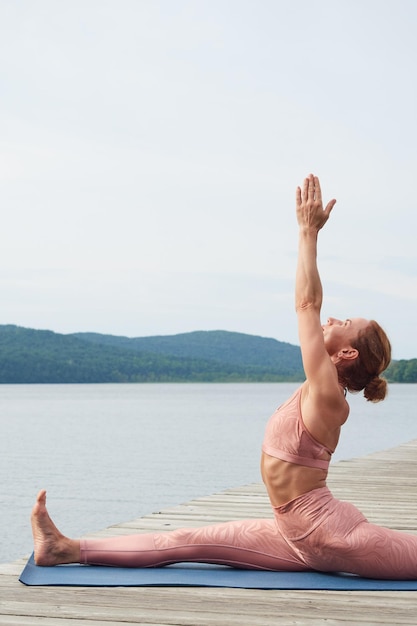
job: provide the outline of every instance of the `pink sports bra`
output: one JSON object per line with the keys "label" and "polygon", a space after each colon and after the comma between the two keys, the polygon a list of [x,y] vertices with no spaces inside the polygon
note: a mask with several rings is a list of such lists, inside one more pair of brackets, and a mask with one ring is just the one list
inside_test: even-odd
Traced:
{"label": "pink sports bra", "polygon": [[317,441],[307,430],[302,420],[300,403],[301,399],[301,386],[291,397],[274,412],[267,425],[262,449],[266,454],[288,462],[313,468],[328,469],[330,461],[322,458],[324,451],[331,455],[333,451]]}

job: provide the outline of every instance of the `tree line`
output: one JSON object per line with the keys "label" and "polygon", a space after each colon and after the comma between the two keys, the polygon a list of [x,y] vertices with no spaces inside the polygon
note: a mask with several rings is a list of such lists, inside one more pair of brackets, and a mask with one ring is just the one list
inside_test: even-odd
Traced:
{"label": "tree line", "polygon": [[[0,383],[125,383],[164,382],[300,382],[304,380],[300,348],[278,340],[225,331],[198,331],[171,336],[136,338],[121,337],[91,333],[61,334],[46,330],[35,330],[12,325],[0,325]],[[393,361],[384,374],[389,383],[417,383],[417,359]]]}

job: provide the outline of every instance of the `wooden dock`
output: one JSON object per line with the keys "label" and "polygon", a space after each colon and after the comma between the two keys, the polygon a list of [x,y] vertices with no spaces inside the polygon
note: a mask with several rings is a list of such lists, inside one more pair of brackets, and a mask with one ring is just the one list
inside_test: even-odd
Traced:
{"label": "wooden dock", "polygon": [[[210,588],[97,588],[75,587],[26,587],[17,580],[27,558],[8,564],[0,565],[0,626],[125,626],[130,624],[182,626],[249,626],[337,624],[388,625],[417,625],[417,592],[289,591]],[[389,450],[358,459],[336,463],[331,467],[328,484],[337,497],[351,501],[373,522],[417,534],[417,440]],[[252,517],[269,517],[271,513],[265,490],[262,484],[252,484],[194,500],[188,503],[109,528],[94,535],[110,535],[173,529],[178,527],[203,525],[215,522]]]}

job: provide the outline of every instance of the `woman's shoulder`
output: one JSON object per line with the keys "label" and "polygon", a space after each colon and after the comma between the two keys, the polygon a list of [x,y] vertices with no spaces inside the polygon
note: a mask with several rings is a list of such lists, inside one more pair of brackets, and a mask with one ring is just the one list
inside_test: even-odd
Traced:
{"label": "woman's shoulder", "polygon": [[302,418],[307,427],[314,427],[315,425],[326,430],[337,430],[345,423],[349,415],[349,405],[346,399],[345,390],[339,383],[326,385],[322,387],[310,384],[308,380],[301,386],[301,398],[300,402]]}

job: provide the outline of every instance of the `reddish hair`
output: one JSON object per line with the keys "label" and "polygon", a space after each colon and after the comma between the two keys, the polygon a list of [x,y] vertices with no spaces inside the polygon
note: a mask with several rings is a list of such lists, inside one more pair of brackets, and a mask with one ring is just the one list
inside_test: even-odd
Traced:
{"label": "reddish hair", "polygon": [[351,392],[364,390],[364,396],[368,401],[375,402],[381,401],[387,396],[387,380],[379,376],[388,366],[391,360],[391,344],[385,332],[376,321],[371,320],[365,329],[359,331],[357,338],[351,342],[351,346],[359,351],[358,357],[348,364],[344,364],[339,371],[339,376],[343,385]]}

